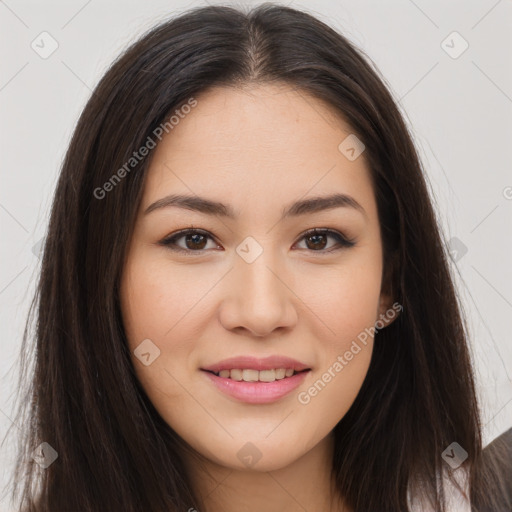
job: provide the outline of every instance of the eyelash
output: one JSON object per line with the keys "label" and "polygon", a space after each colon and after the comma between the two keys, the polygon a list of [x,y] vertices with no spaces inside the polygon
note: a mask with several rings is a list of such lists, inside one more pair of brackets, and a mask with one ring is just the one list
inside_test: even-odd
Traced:
{"label": "eyelash", "polygon": [[[205,253],[206,249],[197,250],[185,249],[177,246],[175,242],[189,234],[198,234],[214,239],[208,232],[201,229],[191,227],[179,231],[166,237],[158,243],[164,246],[170,250],[192,256],[195,253]],[[321,253],[330,253],[345,248],[349,248],[355,246],[355,239],[348,239],[346,238],[338,232],[327,228],[323,229],[314,228],[302,234],[299,241],[309,236],[318,235],[328,235],[336,239],[338,243],[338,247],[327,250],[309,250],[310,252]]]}

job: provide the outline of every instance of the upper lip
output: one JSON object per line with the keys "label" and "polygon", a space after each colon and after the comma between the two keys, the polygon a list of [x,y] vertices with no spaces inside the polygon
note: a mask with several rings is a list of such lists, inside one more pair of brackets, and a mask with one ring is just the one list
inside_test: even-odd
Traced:
{"label": "upper lip", "polygon": [[221,370],[242,369],[267,370],[284,368],[285,369],[292,369],[298,372],[303,370],[310,369],[309,366],[294,359],[284,356],[274,355],[264,358],[258,358],[251,356],[242,356],[230,358],[202,368],[204,370],[214,372],[220,372]]}

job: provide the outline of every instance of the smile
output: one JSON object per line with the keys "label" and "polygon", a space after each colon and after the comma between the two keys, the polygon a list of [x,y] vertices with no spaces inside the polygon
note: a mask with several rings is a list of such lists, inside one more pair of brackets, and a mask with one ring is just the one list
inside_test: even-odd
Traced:
{"label": "smile", "polygon": [[[281,369],[274,370],[266,370],[260,371],[249,369],[243,369],[223,370],[216,373],[212,371],[202,370],[202,372],[216,388],[224,394],[239,401],[251,404],[266,404],[275,402],[283,398],[299,386],[304,380],[306,376],[311,370],[308,369],[297,372],[292,369]],[[283,371],[285,376],[281,377]],[[292,374],[287,376],[287,372]],[[233,371],[234,376],[238,378],[233,378]]]}
{"label": "smile", "polygon": [[282,368],[278,369],[260,370],[250,369],[240,369],[222,370],[218,372],[211,372],[216,375],[225,378],[229,378],[236,381],[255,382],[272,382],[276,380],[279,380],[293,376],[297,372],[291,368]]}

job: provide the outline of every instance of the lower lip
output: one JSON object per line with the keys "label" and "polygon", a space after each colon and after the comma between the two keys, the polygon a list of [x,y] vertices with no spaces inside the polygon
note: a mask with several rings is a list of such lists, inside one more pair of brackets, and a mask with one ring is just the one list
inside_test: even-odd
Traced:
{"label": "lower lip", "polygon": [[232,397],[243,402],[254,404],[263,404],[275,402],[288,394],[296,388],[302,383],[309,371],[304,371],[289,377],[271,382],[252,382],[238,381],[228,378],[220,377],[208,371],[201,370],[213,383],[219,390]]}

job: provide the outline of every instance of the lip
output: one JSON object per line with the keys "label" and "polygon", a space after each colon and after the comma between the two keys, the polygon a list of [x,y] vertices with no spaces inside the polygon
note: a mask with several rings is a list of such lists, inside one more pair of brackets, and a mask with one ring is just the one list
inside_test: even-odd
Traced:
{"label": "lip", "polygon": [[301,384],[310,370],[294,374],[293,376],[271,382],[254,382],[236,381],[232,379],[218,376],[203,369],[202,373],[222,392],[242,402],[253,404],[267,404],[277,401],[287,395]]}
{"label": "lip", "polygon": [[307,365],[294,359],[284,356],[274,355],[264,358],[258,358],[251,356],[242,356],[226,359],[214,364],[201,368],[201,370],[206,370],[212,372],[220,372],[221,370],[242,369],[253,369],[258,371],[276,369],[282,368],[295,370],[297,373],[307,369],[312,369]]}

